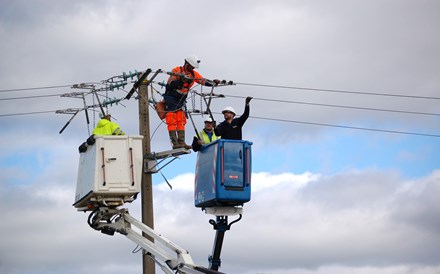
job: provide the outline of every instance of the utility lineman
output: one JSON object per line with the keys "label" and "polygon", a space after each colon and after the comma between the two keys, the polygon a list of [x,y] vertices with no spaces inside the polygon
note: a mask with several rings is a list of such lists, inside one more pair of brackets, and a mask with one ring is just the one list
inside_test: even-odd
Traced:
{"label": "utility lineman", "polygon": [[235,110],[230,106],[224,108],[222,112],[225,120],[218,125],[215,129],[215,134],[223,139],[242,140],[242,128],[249,116],[250,108],[249,104],[253,97],[247,97],[245,101],[245,107],[244,112],[239,118],[234,118],[236,114]]}
{"label": "utility lineman", "polygon": [[185,143],[185,135],[186,115],[184,110],[187,96],[189,91],[195,82],[207,86],[217,85],[221,81],[217,79],[212,81],[202,77],[194,68],[199,68],[200,60],[194,55],[185,58],[184,66],[175,67],[172,71],[172,74],[169,78],[167,83],[165,95],[164,94],[166,116],[165,118],[169,134],[173,149],[180,148],[190,149],[192,147]]}
{"label": "utility lineman", "polygon": [[196,152],[200,150],[203,146],[215,141],[220,138],[220,137],[215,134],[214,131],[214,122],[211,118],[207,117],[204,121],[204,129],[198,133],[198,136],[194,136],[192,145],[192,149]]}

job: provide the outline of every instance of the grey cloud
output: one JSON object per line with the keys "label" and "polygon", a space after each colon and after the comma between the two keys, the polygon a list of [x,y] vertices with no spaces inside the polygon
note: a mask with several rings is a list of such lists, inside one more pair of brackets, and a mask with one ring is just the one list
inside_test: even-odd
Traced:
{"label": "grey cloud", "polygon": [[402,190],[402,192],[392,205],[391,217],[398,222],[411,226],[415,226],[415,228],[428,231],[427,233],[439,231],[440,223],[440,203],[437,196],[440,191],[440,177],[438,172],[435,172],[431,175],[413,182],[412,183],[413,188]]}
{"label": "grey cloud", "polygon": [[310,183],[307,188],[300,192],[299,197],[308,201],[313,201],[324,204],[330,210],[340,210],[346,208],[371,205],[374,206],[373,202],[382,204],[387,203],[393,198],[398,187],[401,181],[397,174],[390,173],[384,174],[380,171],[373,171],[367,172],[354,170],[342,174],[338,174],[334,176],[323,177],[318,181]]}

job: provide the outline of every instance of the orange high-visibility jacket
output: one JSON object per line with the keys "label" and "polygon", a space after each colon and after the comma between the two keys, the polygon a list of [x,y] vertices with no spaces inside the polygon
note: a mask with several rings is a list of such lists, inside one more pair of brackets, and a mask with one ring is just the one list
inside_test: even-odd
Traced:
{"label": "orange high-visibility jacket", "polygon": [[181,87],[179,85],[179,87],[176,91],[182,95],[186,95],[191,87],[193,86],[195,82],[196,82],[202,85],[205,85],[206,79],[201,76],[197,71],[193,70],[193,73],[187,72],[185,72],[182,66],[179,66],[172,69],[172,73],[177,74],[185,74],[188,78],[192,78],[190,79],[186,79],[177,75],[171,75],[168,80],[167,84],[169,85],[174,81],[182,81],[183,83]]}

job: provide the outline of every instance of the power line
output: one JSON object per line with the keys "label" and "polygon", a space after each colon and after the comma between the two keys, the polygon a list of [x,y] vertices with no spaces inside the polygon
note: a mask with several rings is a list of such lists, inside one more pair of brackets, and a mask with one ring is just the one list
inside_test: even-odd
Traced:
{"label": "power line", "polygon": [[17,116],[22,115],[32,115],[36,114],[51,113],[55,113],[56,111],[57,110],[53,110],[51,111],[44,111],[30,112],[18,113],[4,114],[0,114],[0,117]]}
{"label": "power line", "polygon": [[[264,87],[285,89],[304,90],[324,92],[341,93],[364,95],[382,96],[393,97],[409,98],[418,99],[427,99],[440,100],[440,97],[428,96],[407,95],[403,94],[380,93],[368,92],[357,91],[345,90],[329,89],[319,88],[301,87],[293,86],[277,85],[267,84],[247,83],[235,82],[236,85],[243,85],[259,87]],[[12,89],[8,89],[0,90],[0,92],[12,92],[19,91],[36,90],[58,88],[71,87],[74,85],[70,84],[71,85],[63,85],[40,87],[35,87]],[[103,84],[101,83],[89,83],[92,84]]]}
{"label": "power line", "polygon": [[264,84],[242,83],[234,83],[238,85],[243,85],[261,87],[269,87],[273,88],[292,89],[301,90],[318,91],[323,92],[344,93],[362,95],[386,96],[391,97],[411,98],[416,99],[431,99],[440,100],[440,97],[421,96],[400,94],[380,93],[367,92],[355,91],[344,90],[326,89],[316,88],[300,87],[290,86],[274,85]]}
{"label": "power line", "polygon": [[[395,130],[378,129],[362,127],[347,126],[341,125],[320,123],[272,118],[249,116],[256,119],[273,121],[293,123],[306,124],[310,125],[332,127],[350,129],[381,132],[430,137],[440,137],[440,135],[414,132],[399,131]],[[257,100],[285,103],[291,103],[311,105],[330,107],[335,107],[355,109],[378,111],[396,112],[401,113],[416,114],[440,116],[440,114],[433,113],[417,112],[398,110],[372,108],[349,106],[314,103],[294,101],[281,100],[262,98],[253,98]],[[400,97],[424,99],[440,99],[439,97],[432,97],[416,96],[396,94],[388,94],[372,93],[348,91],[323,89],[295,87],[268,85],[244,83],[236,83],[236,84],[257,86],[278,88],[295,89],[336,92],[384,96]],[[29,112],[5,114],[0,114],[0,117],[41,114],[46,113],[55,113],[56,109],[51,111],[45,111]],[[38,87],[33,88],[19,89],[0,90],[0,92],[30,90],[66,87],[71,87],[71,85],[66,85],[62,86]],[[52,95],[48,95],[32,96],[7,98],[0,99],[1,100],[13,100],[18,99],[39,98],[46,97],[59,96],[62,94],[56,94]],[[242,96],[226,95],[230,97],[245,98]]]}
{"label": "power line", "polygon": [[[300,101],[296,101],[284,100],[274,99],[262,98],[254,97],[254,100],[268,101],[271,102],[288,103],[308,105],[319,106],[339,108],[356,109],[360,110],[377,111],[387,112],[400,113],[420,115],[440,116],[439,113],[418,112],[412,111],[396,110],[376,108],[362,107],[343,105],[325,104],[319,103],[315,103]],[[13,100],[26,99],[41,98],[50,97],[54,97],[64,95],[62,94],[51,94],[53,95],[47,94],[49,95],[44,95],[28,96],[20,97],[0,98],[0,101]],[[245,98],[245,96],[226,95],[226,97],[239,98]],[[108,99],[106,96],[99,94],[99,96],[103,96]],[[122,90],[126,92],[128,91]]]}
{"label": "power line", "polygon": [[[396,110],[376,108],[363,107],[344,105],[325,104],[321,103],[315,103],[300,101],[296,101],[284,100],[274,99],[262,98],[254,97],[254,100],[258,100],[271,102],[286,103],[298,104],[318,106],[328,107],[341,108],[353,109],[373,111],[377,111],[397,113],[412,114],[419,115],[440,116],[439,113],[418,112],[412,111]],[[13,100],[26,99],[41,98],[50,97],[54,97],[64,95],[62,94],[49,94],[47,95],[42,95],[28,96],[20,97],[0,98],[0,101]],[[245,98],[245,96],[226,95],[226,97],[239,98]],[[99,94],[97,95],[107,98],[106,96]]]}
{"label": "power line", "polygon": [[282,122],[295,123],[311,125],[320,126],[330,127],[341,128],[359,130],[370,131],[381,132],[398,134],[411,135],[421,136],[428,137],[435,137],[440,138],[440,135],[412,132],[401,131],[391,130],[379,129],[360,127],[348,126],[331,124],[321,123],[310,122],[300,121],[289,120],[273,118],[269,118],[253,116],[248,117],[263,120],[275,121]]}
{"label": "power line", "polygon": [[13,92],[20,91],[37,90],[46,89],[59,88],[70,87],[73,85],[57,85],[59,86],[55,86],[37,87],[24,88],[12,89],[8,89],[0,90],[0,92]]}
{"label": "power line", "polygon": [[[348,129],[359,130],[379,132],[399,134],[408,135],[422,136],[427,137],[435,137],[440,138],[440,135],[434,134],[423,133],[403,131],[392,130],[380,129],[361,127],[349,126],[333,124],[322,123],[302,121],[282,119],[276,118],[271,118],[255,116],[249,116],[249,118],[253,118],[255,119],[273,121],[289,123],[294,123],[310,125],[319,126],[331,127]],[[212,112],[216,114],[220,114],[222,113],[216,112]]]}
{"label": "power line", "polygon": [[32,96],[16,97],[4,98],[0,98],[0,101],[10,100],[27,99],[38,98],[53,97],[57,96],[58,97],[62,95],[63,94],[53,94],[51,95],[38,95]]}
{"label": "power line", "polygon": [[[364,110],[375,111],[390,112],[399,113],[412,114],[423,115],[440,116],[440,113],[415,112],[413,111],[396,110],[386,109],[374,108],[360,107],[344,105],[323,104],[321,103],[313,103],[300,101],[296,101],[282,100],[274,99],[260,98],[254,97],[254,100],[268,101],[272,102],[287,103],[300,104],[309,105],[320,106],[329,107],[342,108],[355,109]],[[226,95],[226,97],[241,98],[247,98],[244,96]]]}
{"label": "power line", "polygon": [[[312,122],[292,120],[281,119],[277,118],[272,118],[253,116],[248,116],[251,118],[256,118],[254,119],[273,121],[290,123],[305,124],[309,125],[320,126],[340,128],[358,130],[370,131],[379,132],[399,134],[420,136],[427,137],[435,137],[440,138],[440,135],[414,132],[402,131],[392,130],[380,129],[361,127],[347,126],[343,125],[331,124]],[[24,113],[0,114],[0,117],[16,116],[23,115],[30,115],[48,113],[56,113],[56,109],[51,111],[28,112]],[[222,114],[217,112],[212,112],[216,114]]]}

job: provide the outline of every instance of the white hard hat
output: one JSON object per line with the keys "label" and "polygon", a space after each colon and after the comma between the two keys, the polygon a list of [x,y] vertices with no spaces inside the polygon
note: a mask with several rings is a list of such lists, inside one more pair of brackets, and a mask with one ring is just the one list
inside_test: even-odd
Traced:
{"label": "white hard hat", "polygon": [[223,115],[225,112],[232,112],[235,116],[236,114],[236,113],[233,107],[229,106],[225,107],[222,111]]}
{"label": "white hard hat", "polygon": [[204,122],[207,122],[211,123],[214,121],[209,117],[208,117],[204,119]]}
{"label": "white hard hat", "polygon": [[197,68],[199,68],[199,65],[200,61],[196,55],[192,55],[190,56],[186,58],[185,57],[185,61],[189,63],[192,67]]}

